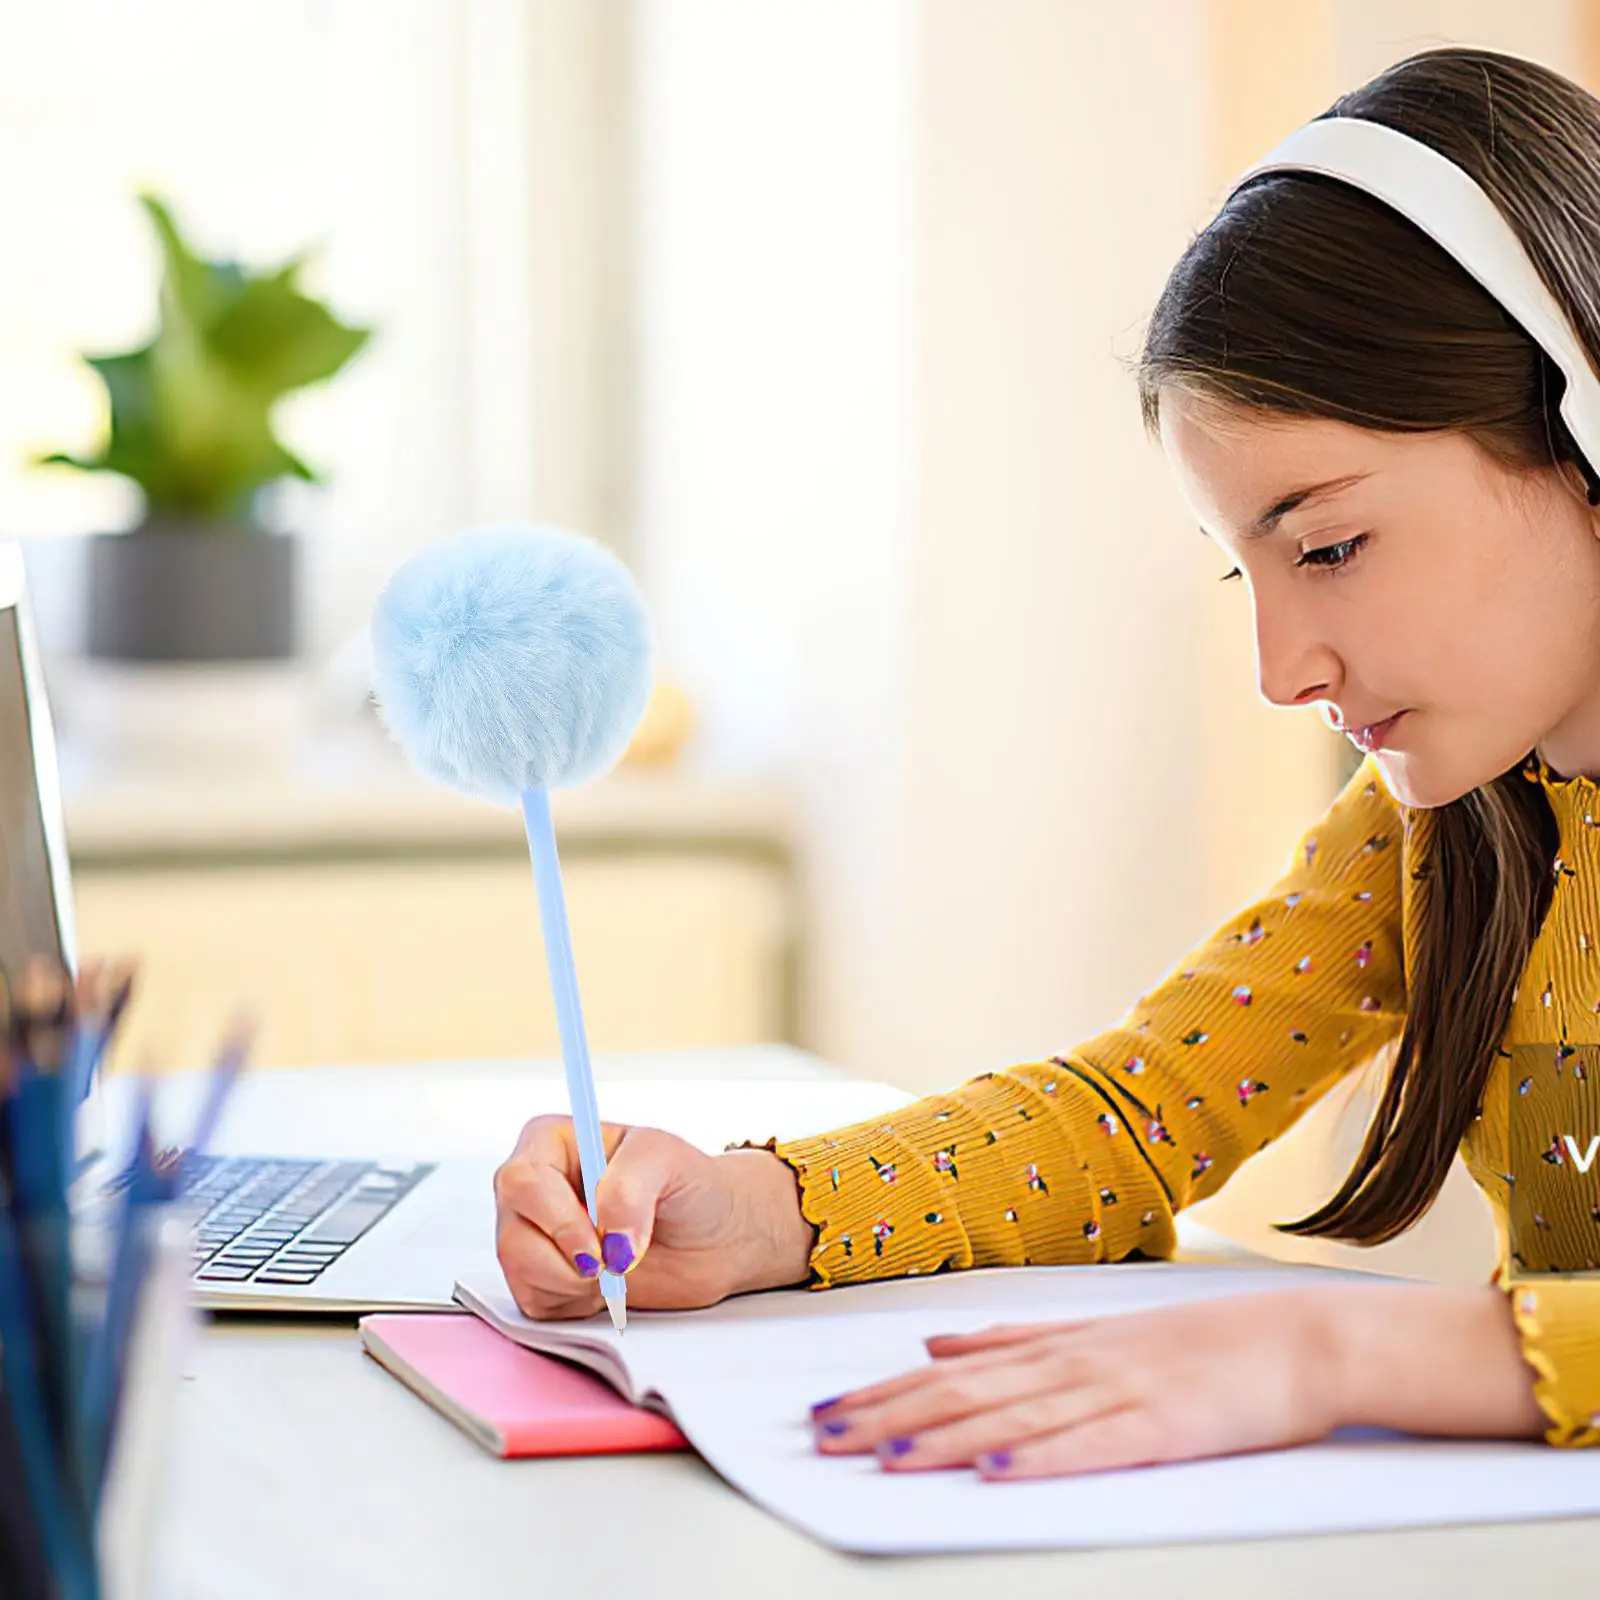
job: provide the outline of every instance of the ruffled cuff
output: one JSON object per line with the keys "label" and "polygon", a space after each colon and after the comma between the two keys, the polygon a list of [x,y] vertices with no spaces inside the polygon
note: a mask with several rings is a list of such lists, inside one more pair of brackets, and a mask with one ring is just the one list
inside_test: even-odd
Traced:
{"label": "ruffled cuff", "polygon": [[1552,1424],[1543,1436],[1551,1445],[1572,1448],[1600,1445],[1600,1283],[1557,1279],[1533,1284],[1524,1278],[1507,1283],[1502,1276],[1502,1286],[1508,1293],[1524,1356],[1536,1375],[1534,1397]]}
{"label": "ruffled cuff", "polygon": [[824,1135],[773,1143],[768,1147],[797,1174],[803,1215],[816,1231],[811,1258],[812,1286],[819,1287],[971,1266],[971,1246],[940,1175],[885,1124],[865,1123]]}

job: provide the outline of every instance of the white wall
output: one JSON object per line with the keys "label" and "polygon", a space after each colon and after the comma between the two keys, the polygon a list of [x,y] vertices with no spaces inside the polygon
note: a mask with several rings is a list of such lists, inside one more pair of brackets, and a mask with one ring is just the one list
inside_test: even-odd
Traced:
{"label": "white wall", "polygon": [[1209,568],[1138,420],[1132,382],[1119,364],[1200,206],[1198,6],[1167,5],[1159,37],[1126,8],[1064,7],[1046,0],[875,6],[686,0],[640,13],[641,484],[636,537],[672,657],[704,702],[709,764],[767,764],[794,773],[802,793],[814,915],[807,994],[812,1041],[833,1058],[916,1085],[1053,1049],[1109,1019],[1198,932],[1200,821],[1190,804],[1199,759],[1190,603]]}
{"label": "white wall", "polygon": [[660,623],[669,666],[687,682],[702,714],[699,757],[710,768],[769,768],[793,774],[802,792],[813,905],[810,1031],[830,1052],[860,1055],[860,1034],[893,981],[881,975],[894,954],[885,939],[895,854],[910,532],[905,478],[911,265],[910,4],[820,0],[803,8],[767,0],[640,7],[637,55],[639,477],[634,545]]}
{"label": "white wall", "polygon": [[1404,0],[1334,0],[1333,60],[1341,89],[1352,87],[1408,54],[1447,44],[1464,44],[1499,49],[1544,62],[1568,74],[1581,74],[1586,64],[1581,59],[1587,0]]}
{"label": "white wall", "polygon": [[902,779],[900,931],[907,973],[892,1023],[924,1078],[1055,1051],[1110,1021],[1200,933],[1204,818],[1196,803],[1202,755],[1194,674],[1198,611],[1213,567],[1139,421],[1134,382],[1118,358],[1135,355],[1144,321],[1198,214],[1204,161],[1192,135],[1207,113],[1193,64],[1201,44],[1200,7],[1168,4],[1158,36],[1136,7],[1064,7],[1047,0],[1011,0],[977,10],[956,0],[933,0],[919,9],[917,307],[908,745]]}

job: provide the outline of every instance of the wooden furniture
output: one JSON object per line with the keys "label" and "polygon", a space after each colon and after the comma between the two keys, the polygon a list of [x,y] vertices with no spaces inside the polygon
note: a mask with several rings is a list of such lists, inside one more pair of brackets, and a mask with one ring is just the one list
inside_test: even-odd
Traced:
{"label": "wooden furniture", "polygon": [[[559,1050],[521,816],[461,798],[416,779],[380,740],[363,732],[307,750],[291,770],[127,769],[99,765],[64,745],[62,764],[81,953],[133,955],[140,965],[137,999],[113,1068],[198,1066],[233,1006],[246,1002],[260,1017],[260,1065],[552,1054]],[[555,812],[590,1039],[597,1050],[722,1046],[793,1037],[792,979],[799,937],[786,806],[775,789],[706,782],[667,769],[640,766],[555,797]]]}

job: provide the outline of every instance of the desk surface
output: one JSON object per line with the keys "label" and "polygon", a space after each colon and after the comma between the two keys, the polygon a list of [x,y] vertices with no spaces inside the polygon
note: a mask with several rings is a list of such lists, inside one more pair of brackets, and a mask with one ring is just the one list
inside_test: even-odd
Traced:
{"label": "desk surface", "polygon": [[[256,1321],[209,1324],[193,1342],[181,1391],[161,1543],[160,1600],[386,1600],[483,1594],[600,1595],[605,1571],[619,1593],[773,1600],[970,1596],[1003,1585],[1013,1595],[1079,1594],[1110,1600],[1166,1594],[1186,1600],[1312,1600],[1495,1596],[1535,1583],[1540,1593],[1592,1593],[1600,1570],[1600,1519],[1221,1544],[978,1558],[870,1560],[841,1556],[801,1536],[742,1499],[690,1455],[500,1463],[362,1356],[350,1323]],[[264,1074],[252,1081],[224,1131],[225,1148],[502,1153],[520,1121],[560,1089],[556,1064],[487,1063],[424,1069],[303,1070]],[[670,1104],[702,1143],[838,1121],[894,1104],[894,1091],[855,1082],[790,1049],[628,1058],[599,1063],[602,1103]],[[1210,1249],[1220,1241],[1181,1229],[1187,1249]]]}

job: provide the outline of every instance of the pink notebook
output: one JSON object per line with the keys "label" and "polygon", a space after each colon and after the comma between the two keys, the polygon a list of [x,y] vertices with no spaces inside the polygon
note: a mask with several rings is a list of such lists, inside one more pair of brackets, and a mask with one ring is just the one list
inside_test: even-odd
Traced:
{"label": "pink notebook", "polygon": [[497,1456],[506,1458],[660,1451],[689,1448],[681,1432],[663,1416],[633,1406],[601,1379],[511,1342],[472,1314],[392,1314],[369,1315],[358,1325],[363,1346],[376,1361]]}

